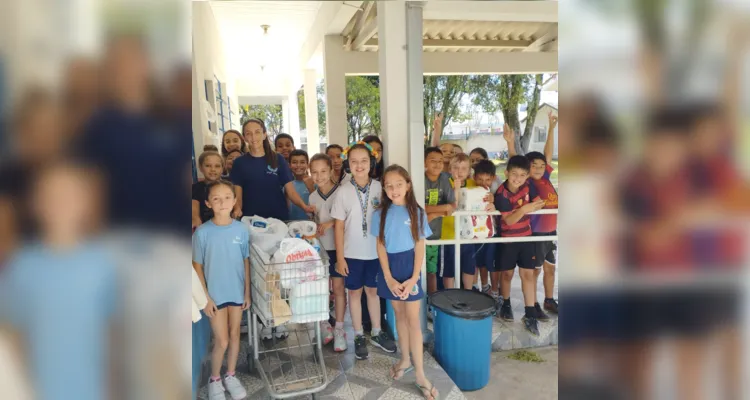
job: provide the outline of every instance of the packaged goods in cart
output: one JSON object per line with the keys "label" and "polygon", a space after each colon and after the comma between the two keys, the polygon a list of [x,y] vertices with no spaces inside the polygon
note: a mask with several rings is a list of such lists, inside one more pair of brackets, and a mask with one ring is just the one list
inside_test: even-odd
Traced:
{"label": "packaged goods in cart", "polygon": [[[460,239],[471,239],[488,238],[493,237],[495,232],[492,216],[482,215],[480,216],[462,216],[459,221]],[[458,206],[458,210],[463,211],[485,211],[488,204],[485,199],[490,192],[486,189],[479,187],[474,188],[462,188],[460,199]]]}
{"label": "packaged goods in cart", "polygon": [[289,231],[289,235],[292,237],[301,238],[311,238],[315,237],[317,230],[317,224],[312,221],[295,221],[288,224]]}
{"label": "packaged goods in cart", "polygon": [[284,222],[273,218],[264,218],[257,216],[244,217],[240,220],[249,228],[251,242],[266,253],[271,254],[278,248],[281,241],[288,236],[288,227]]}
{"label": "packaged goods in cart", "polygon": [[294,238],[288,238],[282,240],[278,250],[273,257],[273,262],[280,266],[279,270],[282,286],[287,289],[292,288],[296,285],[301,283],[318,280],[326,275],[326,268],[320,257],[320,255],[312,245],[305,240]]}

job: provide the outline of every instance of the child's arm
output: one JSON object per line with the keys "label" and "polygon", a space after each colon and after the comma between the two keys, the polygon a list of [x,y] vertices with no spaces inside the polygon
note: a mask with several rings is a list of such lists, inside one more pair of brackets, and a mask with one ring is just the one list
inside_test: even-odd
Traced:
{"label": "child's arm", "polygon": [[334,231],[335,245],[337,252],[336,271],[340,274],[344,276],[348,276],[348,266],[345,259],[344,248],[344,221],[342,220],[336,219],[334,225]]}
{"label": "child's arm", "polygon": [[201,225],[202,222],[200,216],[200,205],[198,200],[192,200],[192,228],[194,229]]}
{"label": "child's arm", "polygon": [[309,176],[304,178],[304,182],[309,192],[309,193],[313,193],[315,189],[315,185],[311,177],[310,178]]}
{"label": "child's arm", "polygon": [[317,233],[317,237],[319,238],[325,234],[325,231],[334,227],[334,221],[329,221],[331,222],[327,222],[318,224]]}
{"label": "child's arm", "polygon": [[311,213],[315,212],[315,207],[305,204],[305,203],[297,192],[294,186],[294,183],[290,181],[290,182],[284,185],[285,190],[287,197],[292,203],[308,213]]}
{"label": "child's arm", "polygon": [[0,265],[12,253],[15,247],[17,238],[16,231],[16,218],[13,206],[11,200],[5,196],[0,196]]}
{"label": "child's arm", "polygon": [[251,303],[251,283],[250,278],[251,280],[250,269],[250,262],[249,258],[244,258],[245,280],[245,286],[244,301],[242,309],[246,310],[250,307]]}
{"label": "child's arm", "polygon": [[195,270],[200,280],[207,298],[207,303],[204,309],[206,315],[212,318],[215,314],[217,310],[216,305],[213,300],[210,296],[208,291],[204,273],[203,265],[193,261],[192,263]]}
{"label": "child's arm", "polygon": [[508,153],[509,157],[517,155],[515,145],[515,132],[511,129],[507,123],[505,123],[504,126],[503,136],[507,143],[508,147]]}
{"label": "child's arm", "polygon": [[435,147],[439,147],[440,143],[440,139],[442,135],[442,122],[444,117],[442,113],[437,113],[433,121],[433,133],[431,146]]}
{"label": "child's arm", "polygon": [[502,219],[506,224],[511,225],[517,222],[527,214],[537,211],[543,208],[545,203],[543,200],[537,200],[533,202],[528,203],[521,207],[509,213],[503,213]]}
{"label": "child's arm", "polygon": [[243,215],[242,214],[243,194],[242,187],[238,185],[234,185],[236,197],[236,203],[233,209],[232,213],[232,217],[235,218],[239,218]]}
{"label": "child's arm", "polygon": [[554,147],[554,130],[556,126],[558,118],[550,111],[549,116],[549,125],[547,137],[544,149],[545,158],[547,165],[551,165],[553,153]]}
{"label": "child's arm", "polygon": [[404,290],[404,286],[394,279],[391,274],[388,259],[387,251],[384,244],[377,240],[377,252],[380,263],[383,273],[384,278],[387,285],[392,294],[397,297],[402,297]]}

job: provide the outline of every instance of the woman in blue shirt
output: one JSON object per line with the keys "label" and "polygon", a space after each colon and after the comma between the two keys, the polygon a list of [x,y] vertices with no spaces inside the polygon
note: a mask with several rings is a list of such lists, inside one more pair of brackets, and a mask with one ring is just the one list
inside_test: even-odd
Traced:
{"label": "woman in blue shirt", "polygon": [[249,119],[243,125],[242,129],[244,138],[249,144],[249,153],[237,158],[234,162],[230,177],[235,186],[237,195],[237,201],[232,214],[234,218],[256,215],[266,218],[274,218],[284,221],[289,219],[289,211],[286,198],[293,204],[308,212],[314,212],[314,207],[305,204],[295,189],[292,174],[287,161],[279,154],[272,150],[264,121],[257,119]]}

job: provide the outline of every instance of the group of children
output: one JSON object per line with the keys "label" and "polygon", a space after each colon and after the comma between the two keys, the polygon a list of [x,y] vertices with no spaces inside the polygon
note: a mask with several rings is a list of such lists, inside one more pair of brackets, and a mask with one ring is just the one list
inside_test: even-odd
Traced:
{"label": "group of children", "polygon": [[[551,133],[544,154],[514,155],[509,159],[504,183],[495,175],[495,166],[482,148],[476,148],[468,155],[450,145],[450,150],[431,146],[425,150],[425,208],[418,204],[409,172],[396,164],[384,169],[382,154],[383,145],[379,138],[372,136],[345,148],[334,143],[310,159],[305,151],[295,149],[290,135],[280,134],[275,139],[275,150],[291,168],[294,189],[282,182],[281,187],[298,192],[305,209],[288,202],[290,219],[313,219],[318,225],[317,236],[329,255],[331,284],[334,297],[335,325],[324,323],[322,341],[339,352],[348,349],[343,319],[348,305],[354,331],[355,357],[366,360],[369,356],[363,325],[363,300],[372,325],[369,343],[389,353],[396,353],[397,345],[381,327],[381,299],[390,300],[395,312],[401,359],[390,369],[390,376],[397,380],[413,369],[416,374],[416,385],[426,399],[437,399],[437,391],[424,375],[420,310],[423,293],[421,282],[421,265],[426,258],[429,294],[438,290],[438,276],[443,287],[454,287],[454,246],[423,246],[426,239],[450,239],[455,236],[452,217],[461,188],[480,186],[491,191],[486,198],[488,211],[500,210],[497,225],[502,236],[555,235],[556,216],[546,219],[532,218],[529,214],[541,208],[557,208],[557,194],[549,181],[551,146]],[[209,394],[211,399],[223,398],[225,389],[237,400],[247,395],[234,376],[239,346],[241,312],[250,306],[248,230],[234,219],[237,184],[224,179],[232,170],[232,156],[243,157],[248,148],[244,138],[236,130],[224,133],[221,153],[208,149],[198,159],[204,179],[193,186],[193,264],[210,299],[205,313],[210,317],[215,338]],[[550,242],[515,242],[498,245],[462,245],[460,256],[463,287],[474,291],[479,267],[484,291],[498,299],[500,318],[513,320],[510,304],[510,284],[516,264],[520,267],[526,310],[524,320],[527,330],[538,335],[537,319],[549,319],[536,301],[536,282],[541,266],[545,265],[545,284],[548,275],[554,273],[554,244]],[[556,313],[557,304],[545,285],[544,308]],[[219,375],[224,354],[229,349],[224,386]],[[513,149],[512,134],[506,125],[506,140]],[[263,128],[264,147],[270,150],[270,140]],[[557,120],[550,115],[551,125]]]}

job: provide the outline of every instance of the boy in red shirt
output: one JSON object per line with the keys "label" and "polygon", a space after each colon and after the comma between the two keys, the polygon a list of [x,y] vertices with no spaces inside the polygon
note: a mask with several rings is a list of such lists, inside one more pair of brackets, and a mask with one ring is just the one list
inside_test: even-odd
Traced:
{"label": "boy in red shirt", "polygon": [[[544,207],[545,202],[539,198],[536,188],[527,181],[529,176],[530,164],[526,157],[515,155],[508,160],[505,174],[507,179],[500,187],[495,195],[495,208],[501,212],[498,223],[502,237],[524,237],[532,235],[530,213],[537,211]],[[532,334],[539,335],[537,317],[542,313],[540,309],[535,308],[536,302],[536,282],[534,276],[534,272],[536,268],[536,248],[534,242],[512,242],[499,244],[496,248],[495,266],[496,270],[501,271],[501,295],[504,299],[500,309],[500,318],[512,322],[513,316],[510,299],[510,286],[516,265],[519,265],[519,274],[521,278],[525,307],[524,326]]]}

